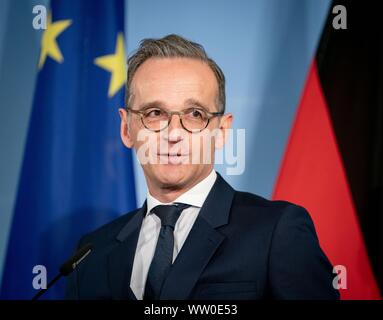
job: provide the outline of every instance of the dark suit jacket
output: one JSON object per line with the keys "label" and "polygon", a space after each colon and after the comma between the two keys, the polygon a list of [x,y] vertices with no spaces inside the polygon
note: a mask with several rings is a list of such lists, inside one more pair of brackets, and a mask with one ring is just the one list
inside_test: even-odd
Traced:
{"label": "dark suit jacket", "polygon": [[[219,175],[167,277],[162,288],[160,299],[261,299],[265,298],[280,299],[339,299],[339,292],[332,287],[333,278],[332,267],[319,245],[312,220],[304,208],[282,201],[270,201],[253,194],[236,191]],[[136,299],[130,287],[130,280],[136,246],[142,221],[146,211],[146,203],[142,208],[121,217],[82,238],[79,245],[91,242],[94,246],[93,252],[82,262],[68,280],[67,299]]]}

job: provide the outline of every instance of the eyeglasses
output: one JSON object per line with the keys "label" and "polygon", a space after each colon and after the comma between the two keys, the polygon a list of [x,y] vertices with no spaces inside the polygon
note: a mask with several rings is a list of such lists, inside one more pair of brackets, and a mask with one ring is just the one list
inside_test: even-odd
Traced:
{"label": "eyeglasses", "polygon": [[182,126],[185,130],[191,133],[196,133],[200,132],[205,129],[208,125],[210,120],[215,117],[220,116],[224,114],[224,112],[210,112],[202,108],[198,107],[192,107],[178,112],[176,111],[168,111],[158,107],[152,107],[142,110],[134,110],[127,107],[126,110],[135,114],[139,114],[141,118],[141,121],[144,127],[154,132],[158,132],[163,130],[167,128],[171,121],[173,115],[178,115]]}

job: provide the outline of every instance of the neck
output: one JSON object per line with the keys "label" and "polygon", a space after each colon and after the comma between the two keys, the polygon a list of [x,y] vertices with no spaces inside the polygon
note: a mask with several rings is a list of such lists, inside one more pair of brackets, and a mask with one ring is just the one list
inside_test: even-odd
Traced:
{"label": "neck", "polygon": [[188,191],[189,190],[170,190],[166,188],[164,188],[159,192],[149,189],[149,191],[152,196],[158,200],[163,203],[170,203],[174,201],[180,196],[184,193]]}
{"label": "neck", "polygon": [[184,186],[176,185],[157,185],[147,182],[149,191],[150,194],[159,201],[163,203],[170,203],[174,201],[183,194],[187,192],[197,184],[203,180],[209,175],[211,171],[198,179]]}

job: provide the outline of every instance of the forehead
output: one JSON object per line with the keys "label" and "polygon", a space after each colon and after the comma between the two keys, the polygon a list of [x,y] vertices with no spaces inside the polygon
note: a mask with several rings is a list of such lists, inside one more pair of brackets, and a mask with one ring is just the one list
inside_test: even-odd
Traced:
{"label": "forehead", "polygon": [[182,104],[184,101],[192,99],[199,100],[207,105],[214,104],[216,100],[218,89],[217,81],[212,70],[205,62],[188,58],[150,58],[141,65],[137,70],[132,80],[131,89],[134,96],[134,104],[146,103],[152,100],[159,100],[170,105],[174,104],[177,105]]}

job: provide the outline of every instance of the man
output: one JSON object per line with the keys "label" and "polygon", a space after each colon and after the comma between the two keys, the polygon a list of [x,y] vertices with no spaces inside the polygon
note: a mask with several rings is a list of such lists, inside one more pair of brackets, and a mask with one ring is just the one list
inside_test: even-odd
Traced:
{"label": "man", "polygon": [[339,299],[338,291],[333,288],[332,266],[320,248],[313,224],[306,210],[288,202],[270,201],[253,194],[235,191],[214,169],[214,149],[223,147],[233,116],[225,113],[225,78],[217,64],[207,56],[202,46],[175,35],[170,35],[160,39],[145,39],[128,61],[127,96],[126,107],[119,110],[121,121],[121,138],[126,147],[135,149],[142,165],[148,188],[147,199],[142,208],[121,217],[82,238],[79,246],[91,242],[94,247],[93,251],[79,266],[68,282],[67,299],[260,299]]}

